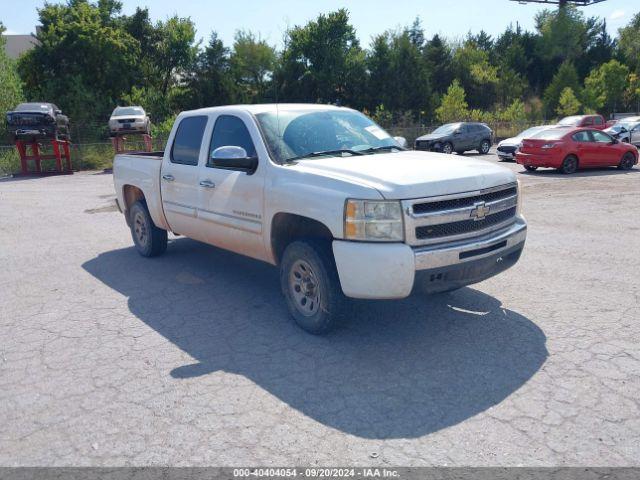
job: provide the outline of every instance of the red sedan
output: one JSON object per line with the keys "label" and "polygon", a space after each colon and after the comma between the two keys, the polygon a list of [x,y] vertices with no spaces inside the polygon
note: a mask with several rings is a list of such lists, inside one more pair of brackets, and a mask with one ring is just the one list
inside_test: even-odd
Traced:
{"label": "red sedan", "polygon": [[545,130],[536,134],[532,138],[523,140],[520,148],[516,154],[516,161],[530,171],[534,171],[539,167],[557,168],[563,173],[568,174],[573,173],[580,168],[615,166],[621,169],[630,169],[638,163],[638,149],[632,145],[619,142],[609,135],[599,130],[580,128],[565,128],[559,127]]}

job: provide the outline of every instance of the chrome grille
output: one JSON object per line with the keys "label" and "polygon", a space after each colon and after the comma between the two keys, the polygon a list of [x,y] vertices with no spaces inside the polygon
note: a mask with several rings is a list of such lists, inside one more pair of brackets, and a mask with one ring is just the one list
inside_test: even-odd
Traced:
{"label": "chrome grille", "polygon": [[415,246],[455,241],[478,236],[509,226],[515,221],[517,212],[517,184],[508,184],[493,188],[451,195],[402,201],[405,214],[405,233],[408,243]]}

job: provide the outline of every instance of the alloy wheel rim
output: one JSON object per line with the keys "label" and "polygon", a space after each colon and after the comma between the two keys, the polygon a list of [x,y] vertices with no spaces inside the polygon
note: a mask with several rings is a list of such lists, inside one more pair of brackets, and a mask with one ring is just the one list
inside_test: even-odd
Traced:
{"label": "alloy wheel rim", "polygon": [[453,153],[452,152],[452,148],[449,144],[445,144],[443,148],[444,153],[449,154]]}
{"label": "alloy wheel rim", "polygon": [[303,315],[308,317],[313,315],[318,311],[321,297],[321,290],[319,282],[309,263],[303,260],[298,260],[291,266],[289,277],[289,287],[296,309]]}
{"label": "alloy wheel rim", "polygon": [[147,240],[148,236],[147,226],[143,215],[139,211],[134,218],[134,230],[137,240],[140,245],[146,245]]}
{"label": "alloy wheel rim", "polygon": [[489,143],[485,141],[482,145],[482,152],[486,154],[489,151],[490,147]]}

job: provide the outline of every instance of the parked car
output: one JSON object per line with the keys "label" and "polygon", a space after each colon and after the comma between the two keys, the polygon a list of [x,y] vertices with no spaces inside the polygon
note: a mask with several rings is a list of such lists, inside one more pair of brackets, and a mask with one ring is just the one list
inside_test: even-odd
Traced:
{"label": "parked car", "polygon": [[505,139],[498,143],[497,152],[498,157],[502,160],[514,160],[516,152],[520,146],[523,139],[528,138],[541,131],[554,126],[550,125],[542,125],[540,126],[534,126],[525,130],[514,137]]}
{"label": "parked car", "polygon": [[596,114],[590,115],[578,115],[565,117],[560,120],[557,125],[565,127],[587,127],[602,130],[607,128],[607,123],[605,119],[602,115]]}
{"label": "parked car", "polygon": [[522,145],[516,155],[517,163],[523,165],[527,171],[534,171],[540,167],[558,168],[562,173],[571,174],[581,168],[616,166],[621,169],[631,169],[638,161],[638,150],[634,146],[618,141],[603,131],[583,128],[577,129],[560,129],[554,128],[537,133],[531,138],[523,140]]}
{"label": "parked car", "polygon": [[619,122],[640,122],[640,116],[628,116],[630,117],[626,117],[619,119]]}
{"label": "parked car", "polygon": [[366,299],[395,299],[407,297],[415,287],[425,292],[447,291],[484,280],[516,264],[526,238],[526,222],[520,214],[519,187],[513,172],[494,163],[468,158],[446,158],[439,154],[404,150],[398,142],[366,116],[351,109],[326,105],[275,105],[260,104],[209,108],[180,113],[175,122],[164,152],[115,155],[114,180],[118,207],[124,214],[139,254],[150,257],[162,254],[167,247],[167,230],[279,266],[281,288],[292,316],[301,327],[312,333],[323,333],[335,325],[347,297]]}
{"label": "parked car", "polygon": [[6,112],[6,119],[9,133],[15,140],[32,141],[43,139],[70,140],[69,129],[69,120],[56,105],[49,103],[32,102],[28,103],[21,103],[12,111]]}
{"label": "parked car", "polygon": [[115,108],[109,120],[109,131],[111,136],[122,135],[130,133],[151,134],[151,124],[150,119],[143,108],[139,106],[120,106]]}
{"label": "parked car", "polygon": [[614,125],[604,130],[604,132],[610,135],[614,138],[622,142],[631,143],[635,145],[640,145],[640,121],[632,122],[621,120]]}
{"label": "parked car", "polygon": [[459,154],[472,150],[476,150],[482,154],[487,154],[491,147],[493,135],[492,131],[487,125],[482,123],[461,122],[442,125],[431,133],[417,138],[415,142],[415,150],[435,151],[450,154],[455,151]]}

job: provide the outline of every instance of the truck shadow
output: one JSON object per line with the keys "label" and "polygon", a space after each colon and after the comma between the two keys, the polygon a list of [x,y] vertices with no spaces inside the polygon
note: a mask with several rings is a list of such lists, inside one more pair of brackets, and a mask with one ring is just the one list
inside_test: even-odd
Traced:
{"label": "truck shadow", "polygon": [[176,379],[192,378],[220,371],[242,375],[295,409],[325,425],[359,437],[377,439],[419,437],[463,421],[503,401],[536,373],[548,356],[543,332],[527,318],[502,307],[497,299],[471,288],[429,297],[414,296],[402,301],[355,302],[353,316],[347,324],[325,337],[315,337],[302,331],[290,321],[280,293],[277,268],[187,239],[172,240],[164,257],[144,260],[131,247],[104,253],[82,265],[91,275],[127,297],[130,312],[198,361],[191,365],[178,365],[168,373]]}

